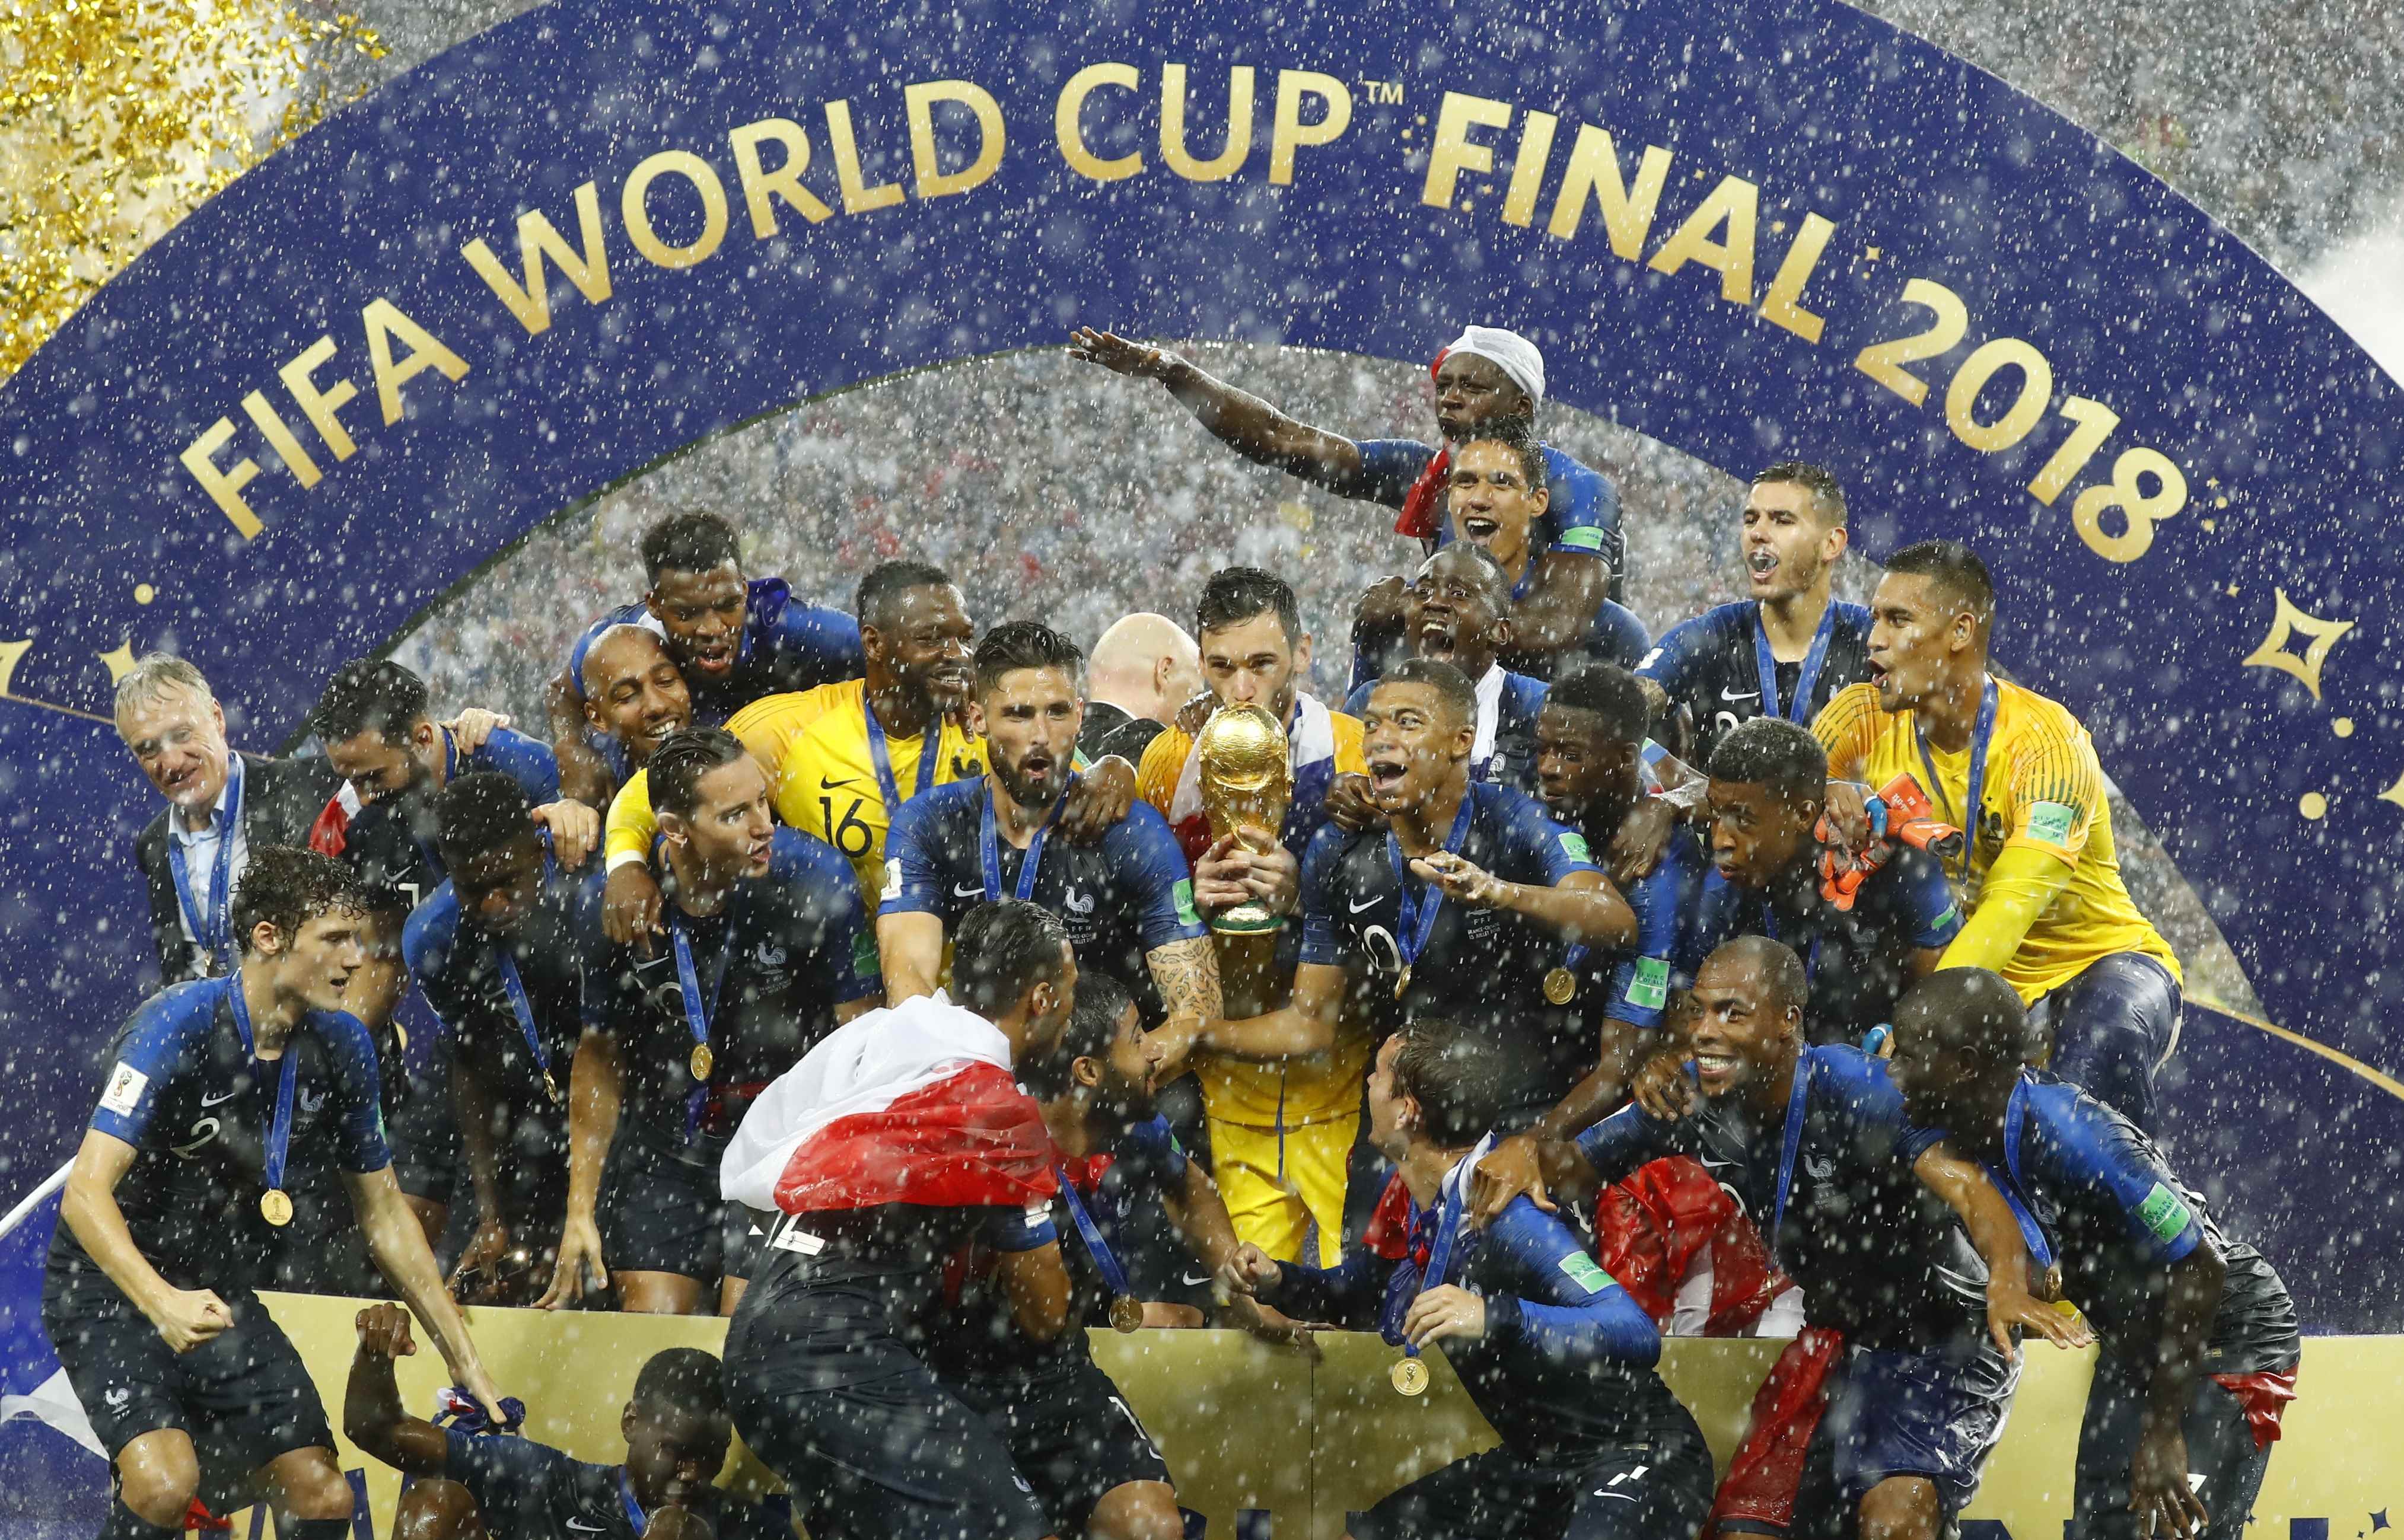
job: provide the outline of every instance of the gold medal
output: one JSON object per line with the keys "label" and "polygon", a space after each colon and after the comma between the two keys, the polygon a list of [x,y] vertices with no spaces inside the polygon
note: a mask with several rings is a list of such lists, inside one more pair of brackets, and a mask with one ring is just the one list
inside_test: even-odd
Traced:
{"label": "gold medal", "polygon": [[1132,1296],[1121,1295],[1112,1298],[1109,1311],[1109,1319],[1113,1328],[1120,1333],[1128,1334],[1138,1331],[1143,1326],[1144,1310],[1142,1303]]}
{"label": "gold medal", "polygon": [[1422,1394],[1428,1387],[1429,1377],[1425,1363],[1419,1357],[1406,1356],[1395,1362],[1390,1369],[1390,1380],[1395,1391],[1405,1396],[1417,1396]]}
{"label": "gold medal", "polygon": [[261,1214],[271,1226],[281,1228],[289,1224],[294,1214],[294,1206],[288,1195],[280,1188],[270,1188],[263,1194],[259,1204]]}
{"label": "gold medal", "polygon": [[565,1096],[550,1070],[546,1069],[542,1073],[542,1084],[553,1105],[564,1103]]}
{"label": "gold medal", "polygon": [[1556,966],[1545,975],[1543,987],[1545,998],[1552,1004],[1558,1006],[1569,1004],[1576,993],[1577,980],[1572,970],[1564,966]]}
{"label": "gold medal", "polygon": [[693,1078],[698,1081],[708,1081],[714,1066],[714,1055],[710,1047],[705,1043],[694,1046],[689,1059],[689,1068]]}
{"label": "gold medal", "polygon": [[1394,997],[1399,1002],[1404,999],[1409,986],[1412,975],[1412,965],[1406,963],[1402,965],[1398,974],[1394,989]]}

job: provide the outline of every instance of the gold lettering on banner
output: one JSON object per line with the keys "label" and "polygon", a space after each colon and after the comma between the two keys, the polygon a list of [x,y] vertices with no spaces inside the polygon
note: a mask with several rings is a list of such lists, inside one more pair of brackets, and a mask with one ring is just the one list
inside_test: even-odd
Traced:
{"label": "gold lettering on banner", "polygon": [[1764,318],[1810,342],[1817,343],[1823,334],[1825,319],[1803,307],[1802,298],[1807,285],[1837,226],[1818,214],[1808,214],[1771,280],[1759,312]]}
{"label": "gold lettering on banner", "polygon": [[311,377],[331,358],[337,349],[330,336],[323,336],[281,368],[277,373],[303,414],[314,427],[338,462],[356,454],[357,447],[338,418],[338,410],[356,395],[356,386],[347,379],[339,379],[321,391]]}
{"label": "gold lettering on banner", "polygon": [[1557,130],[1558,118],[1553,114],[1532,111],[1528,114],[1501,214],[1503,222],[1522,227],[1531,225],[1542,188],[1544,167]]}
{"label": "gold lettering on banner", "polygon": [[[1667,275],[1677,273],[1690,260],[1722,274],[1721,296],[1730,303],[1752,306],[1758,190],[1752,181],[1726,175],[1698,207],[1656,252],[1648,266]],[[1713,233],[1725,229],[1725,239],[1713,240]]]}
{"label": "gold lettering on banner", "polygon": [[[664,150],[638,161],[622,189],[621,218],[630,243],[644,258],[659,268],[674,270],[692,267],[714,254],[723,241],[730,214],[722,184],[713,168],[698,155],[683,150]],[[673,174],[686,179],[699,196],[705,216],[702,230],[692,243],[681,247],[669,245],[659,237],[650,216],[648,200],[651,184],[661,176]]]}
{"label": "gold lettering on banner", "polygon": [[1509,125],[1515,110],[1511,104],[1449,90],[1441,101],[1420,202],[1433,207],[1451,209],[1461,172],[1488,173],[1493,169],[1493,148],[1468,137],[1472,127],[1502,129]]}
{"label": "gold lettering on banner", "polygon": [[1642,153],[1632,187],[1624,181],[1613,137],[1607,131],[1590,124],[1582,125],[1564,173],[1548,224],[1549,234],[1566,240],[1577,233],[1589,198],[1600,203],[1611,249],[1621,259],[1638,261],[1652,228],[1672,160],[1670,149],[1649,145]]}
{"label": "gold lettering on banner", "polygon": [[1094,155],[1082,135],[1081,114],[1086,100],[1095,90],[1106,86],[1130,90],[1139,88],[1140,75],[1133,65],[1122,62],[1105,62],[1089,65],[1073,74],[1063,89],[1055,104],[1054,123],[1056,141],[1065,161],[1079,173],[1097,182],[1116,181],[1135,175],[1144,168],[1139,151],[1106,160]]}
{"label": "gold lettering on banner", "polygon": [[[1332,144],[1349,129],[1352,114],[1352,95],[1343,81],[1332,76],[1313,71],[1280,70],[1273,121],[1269,180],[1272,185],[1292,185],[1296,148]],[[1303,96],[1317,95],[1326,106],[1320,122],[1305,125],[1301,120]]]}
{"label": "gold lettering on banner", "polygon": [[589,304],[601,304],[612,296],[596,184],[589,179],[574,190],[581,249],[570,246],[539,210],[527,210],[518,216],[518,242],[524,276],[523,284],[511,278],[482,238],[463,246],[462,255],[530,335],[539,335],[552,325],[546,264],[554,265]]}
{"label": "gold lettering on banner", "polygon": [[1227,132],[1222,153],[1207,160],[1195,160],[1187,150],[1187,67],[1180,62],[1163,66],[1161,143],[1163,161],[1181,178],[1198,183],[1221,182],[1234,175],[1248,157],[1252,144],[1256,82],[1254,67],[1238,65],[1229,69]]}
{"label": "gold lettering on banner", "polygon": [[269,402],[263,392],[254,389],[244,397],[242,404],[246,414],[274,450],[303,490],[311,489],[322,479],[321,470],[300,441]]}
{"label": "gold lettering on banner", "polygon": [[[810,148],[804,129],[790,118],[769,118],[738,127],[729,133],[729,142],[755,236],[762,241],[775,238],[779,228],[773,200],[780,198],[813,225],[832,216],[832,210],[801,184],[800,178],[810,163]],[[763,141],[774,141],[783,147],[786,160],[773,172],[763,171],[759,149]]]}
{"label": "gold lettering on banner", "polygon": [[179,461],[245,539],[256,538],[264,526],[241,495],[241,490],[259,473],[259,466],[245,457],[220,470],[214,457],[224,449],[235,431],[231,419],[221,417],[180,452]]}
{"label": "gold lettering on banner", "polygon": [[[926,200],[969,191],[990,178],[999,167],[1005,148],[1005,126],[999,104],[990,93],[969,80],[950,79],[907,85],[904,93],[918,198]],[[960,171],[947,173],[941,171],[934,134],[932,112],[936,103],[950,103],[969,107],[979,127],[979,149],[969,165]]]}
{"label": "gold lettering on banner", "polygon": [[831,149],[834,158],[845,213],[855,215],[901,204],[905,199],[899,184],[887,183],[873,187],[865,185],[847,100],[836,100],[825,105]]}
{"label": "gold lettering on banner", "polygon": [[[364,308],[362,312],[384,424],[390,425],[401,418],[400,386],[417,374],[432,368],[455,384],[469,370],[467,362],[401,312],[387,298],[380,297]],[[391,344],[396,337],[410,352],[396,362]],[[273,444],[276,438],[255,410],[252,417]],[[304,486],[316,479],[314,474],[302,481]],[[279,453],[285,452],[283,444],[276,443]]]}

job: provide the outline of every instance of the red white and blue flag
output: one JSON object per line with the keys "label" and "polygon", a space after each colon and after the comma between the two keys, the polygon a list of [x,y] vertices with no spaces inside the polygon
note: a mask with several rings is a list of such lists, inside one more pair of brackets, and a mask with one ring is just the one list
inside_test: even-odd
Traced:
{"label": "red white and blue flag", "polygon": [[927,1206],[1022,1206],[1047,1201],[1056,1190],[1050,1139],[1037,1103],[1014,1083],[1009,1041],[994,1025],[938,992],[865,1014],[833,1032],[755,1100],[733,1136],[720,1164],[723,1196],[755,1210],[800,1214],[862,1209],[893,1202]]}

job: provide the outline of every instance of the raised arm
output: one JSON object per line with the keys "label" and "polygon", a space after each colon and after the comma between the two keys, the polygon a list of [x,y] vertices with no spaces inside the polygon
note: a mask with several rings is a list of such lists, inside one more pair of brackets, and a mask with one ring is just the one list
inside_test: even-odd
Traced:
{"label": "raised arm", "polygon": [[369,1455],[410,1476],[443,1478],[448,1468],[448,1436],[432,1422],[410,1416],[404,1408],[395,1376],[395,1359],[415,1353],[409,1313],[398,1305],[381,1304],[361,1311],[356,1319],[358,1344],[349,1376],[343,1408],[343,1431],[349,1439]]}
{"label": "raised arm", "polygon": [[1417,1302],[1405,1323],[1405,1332],[1423,1346],[1447,1337],[1492,1336],[1500,1345],[1518,1345],[1559,1365],[1576,1365],[1609,1359],[1650,1366],[1658,1360],[1660,1342],[1657,1327],[1638,1303],[1588,1255],[1566,1225],[1527,1201],[1513,1203],[1491,1226],[1489,1242],[1516,1264],[1524,1294],[1490,1294],[1481,1298],[1458,1289],[1431,1290]]}
{"label": "raised arm", "polygon": [[1185,358],[1088,326],[1073,332],[1070,356],[1132,377],[1155,380],[1190,410],[1204,428],[1247,459],[1326,487],[1341,495],[1356,495],[1362,459],[1358,445],[1349,439],[1301,423],[1257,397],[1219,381]]}
{"label": "raised arm", "polygon": [[553,748],[559,765],[561,794],[595,807],[603,806],[615,780],[608,765],[584,742],[586,721],[583,692],[571,673],[564,668],[551,682],[546,694],[546,709]]}
{"label": "raised arm", "polygon": [[1637,920],[1631,908],[1598,869],[1571,871],[1550,885],[1503,881],[1457,854],[1440,853],[1410,862],[1414,874],[1441,887],[1447,900],[1522,914],[1569,942],[1609,950],[1625,950],[1637,939]]}
{"label": "raised arm", "polygon": [[432,1333],[454,1380],[497,1417],[501,1397],[481,1362],[464,1320],[446,1289],[419,1221],[409,1208],[387,1164],[372,1172],[345,1172],[344,1177],[370,1254],[378,1269]]}
{"label": "raised arm", "polygon": [[1290,1005],[1263,1015],[1239,1020],[1215,1019],[1191,1025],[1173,1019],[1152,1035],[1161,1045],[1160,1079],[1171,1078],[1193,1053],[1209,1052],[1251,1061],[1277,1062],[1327,1052],[1335,1043],[1348,974],[1341,966],[1305,963],[1298,966]]}
{"label": "raised arm", "polygon": [[1609,594],[1613,574],[1608,561],[1595,553],[1546,550],[1537,556],[1529,590],[1511,607],[1512,645],[1517,649],[1552,653],[1581,646],[1593,631],[1596,613]]}

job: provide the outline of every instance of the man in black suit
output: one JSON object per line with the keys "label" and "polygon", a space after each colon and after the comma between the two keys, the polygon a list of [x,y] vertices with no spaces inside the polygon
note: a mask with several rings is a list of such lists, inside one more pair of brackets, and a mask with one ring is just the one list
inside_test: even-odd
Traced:
{"label": "man in black suit", "polygon": [[226,971],[231,951],[230,904],[251,848],[266,845],[306,847],[311,826],[340,785],[340,778],[323,759],[243,759],[228,748],[223,713],[203,674],[190,662],[155,652],[143,658],[117,684],[114,712],[117,730],[145,774],[168,804],[137,836],[134,858],[147,881],[161,987]]}

